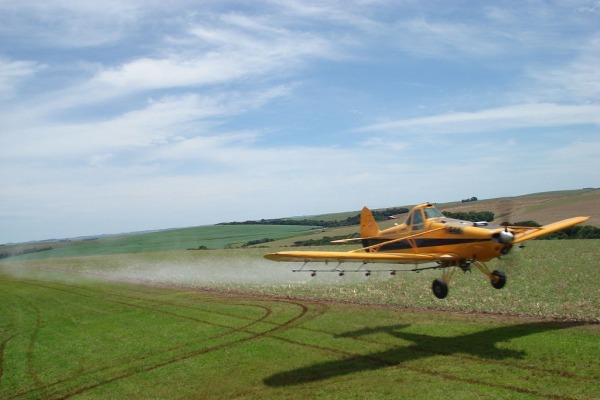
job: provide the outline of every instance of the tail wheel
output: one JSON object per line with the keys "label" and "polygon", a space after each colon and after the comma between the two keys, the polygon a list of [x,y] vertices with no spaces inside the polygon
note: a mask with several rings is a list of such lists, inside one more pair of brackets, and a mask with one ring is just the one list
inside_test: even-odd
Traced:
{"label": "tail wheel", "polygon": [[441,299],[445,298],[448,294],[448,285],[443,280],[439,279],[435,279],[433,282],[432,287],[433,294],[439,299]]}
{"label": "tail wheel", "polygon": [[492,286],[497,289],[500,289],[504,287],[506,283],[507,279],[506,275],[503,271],[499,270],[494,270],[491,275],[491,277],[490,281]]}

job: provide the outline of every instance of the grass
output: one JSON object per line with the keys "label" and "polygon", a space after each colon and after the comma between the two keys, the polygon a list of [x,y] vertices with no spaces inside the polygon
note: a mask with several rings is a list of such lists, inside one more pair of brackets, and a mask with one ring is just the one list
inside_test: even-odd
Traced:
{"label": "grass", "polygon": [[[143,283],[157,285],[207,289],[264,296],[292,297],[305,299],[380,305],[412,309],[475,312],[542,317],[600,322],[600,286],[594,283],[600,251],[599,240],[533,241],[523,250],[514,255],[488,263],[488,268],[505,270],[509,281],[503,290],[494,290],[485,277],[475,269],[470,273],[456,273],[450,284],[450,294],[444,301],[434,298],[430,289],[432,281],[442,275],[439,270],[399,273],[393,277],[386,273],[374,273],[368,278],[362,273],[348,273],[343,278],[334,273],[320,273],[312,279],[309,273],[291,273],[292,268],[299,268],[301,264],[271,262],[263,259],[262,254],[275,249],[235,249],[229,250],[156,252],[57,259],[3,262],[4,269],[14,275],[44,279],[50,274],[59,273],[67,279],[76,276],[98,277],[105,280]],[[313,268],[335,268],[335,265],[311,264]],[[359,268],[354,264],[345,264],[344,268]],[[335,249],[349,249],[353,246],[339,246]]]}
{"label": "grass", "polygon": [[221,249],[233,245],[241,245],[251,240],[267,238],[278,239],[296,236],[312,232],[316,227],[306,226],[259,225],[217,225],[167,230],[163,231],[104,237],[62,242],[47,242],[14,246],[8,246],[16,249],[32,247],[53,247],[52,250],[12,257],[11,260],[28,260],[71,257],[80,257],[97,255],[126,254],[160,251],[195,249],[200,246],[204,246],[209,249]]}
{"label": "grass", "polygon": [[600,376],[597,344],[599,327],[576,323],[465,316],[438,312],[425,313],[302,300],[261,298],[201,291],[96,282],[82,278],[66,283],[60,281],[14,278],[5,275],[1,277],[2,323],[0,330],[0,397],[5,399],[64,398],[308,398],[427,398],[450,395],[455,398],[489,397],[492,392],[495,398],[593,398],[597,393],[596,383]]}
{"label": "grass", "polygon": [[458,273],[452,279],[449,297],[441,301],[433,297],[429,288],[433,280],[442,274],[438,271],[425,271],[418,274],[406,273],[391,277],[386,274],[365,277],[361,274],[332,279],[318,274],[313,280],[323,279],[322,285],[300,285],[284,289],[272,287],[265,288],[266,293],[302,296],[307,298],[350,301],[368,304],[380,304],[400,307],[469,312],[477,312],[586,320],[600,322],[600,286],[594,283],[597,270],[597,261],[600,257],[599,241],[595,240],[534,241],[525,249],[515,255],[488,263],[488,268],[504,270],[508,276],[507,288],[500,290],[492,289],[486,278],[476,270],[466,274]]}
{"label": "grass", "polygon": [[436,300],[429,288],[438,271],[397,275],[375,274],[368,278],[361,274],[336,275],[292,273],[289,263],[275,263],[262,259],[263,249],[246,249],[199,251],[168,251],[30,260],[3,260],[0,270],[0,399],[124,398],[274,398],[415,398],[450,397],[460,399],[484,398],[517,399],[541,398],[590,399],[598,397],[597,383],[600,378],[600,290],[594,282],[600,252],[597,240],[573,241],[534,241],[514,259],[499,260],[489,266],[506,270],[509,281],[503,290],[494,290],[479,272],[454,276],[448,299]]}

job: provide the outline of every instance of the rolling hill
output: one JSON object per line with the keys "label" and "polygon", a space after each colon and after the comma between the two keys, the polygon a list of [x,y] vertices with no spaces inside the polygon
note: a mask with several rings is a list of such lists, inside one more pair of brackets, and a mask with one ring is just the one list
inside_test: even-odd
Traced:
{"label": "rolling hill", "polygon": [[499,223],[508,220],[512,222],[531,220],[544,224],[575,216],[591,216],[586,224],[594,226],[600,226],[600,189],[583,189],[581,190],[548,192],[532,194],[521,196],[484,200],[466,203],[444,204],[439,207],[443,211],[492,211],[496,216],[495,222]]}
{"label": "rolling hill", "polygon": [[[590,220],[586,224],[594,226],[600,226],[600,188],[586,188],[588,189],[543,192],[511,197],[505,197],[466,202],[459,201],[435,204],[442,211],[460,212],[467,211],[493,211],[496,217],[494,222],[499,223],[508,220],[512,222],[527,220],[533,220],[541,224],[545,224],[575,216],[591,216]],[[342,219],[360,211],[320,215],[309,217],[319,220],[329,220]],[[415,204],[409,205],[404,204],[392,206],[411,208]],[[435,199],[424,199],[424,201],[431,201]]]}
{"label": "rolling hill", "polygon": [[[294,241],[321,238],[325,236],[347,235],[358,231],[357,227],[353,226],[323,230],[313,226],[257,225],[223,226],[218,225],[187,228],[180,228],[151,232],[144,232],[91,238],[62,240],[10,245],[0,245],[0,252],[11,252],[15,253],[30,249],[53,249],[19,256],[20,259],[29,259],[131,253],[146,251],[183,250],[204,246],[209,249],[232,247],[238,247],[250,241],[268,238],[275,240],[260,246],[276,247],[292,245]],[[537,193],[520,196],[478,200],[469,202],[461,202],[437,203],[438,208],[442,211],[492,211],[496,216],[495,222],[499,223],[507,220],[513,223],[526,220],[531,220],[544,224],[574,216],[591,216],[586,225],[600,226],[600,189],[584,189]],[[343,220],[358,213],[358,210],[329,214],[301,217],[306,219],[330,221]],[[390,227],[399,220],[382,222],[381,227]],[[394,205],[393,207],[412,207],[412,205]]]}

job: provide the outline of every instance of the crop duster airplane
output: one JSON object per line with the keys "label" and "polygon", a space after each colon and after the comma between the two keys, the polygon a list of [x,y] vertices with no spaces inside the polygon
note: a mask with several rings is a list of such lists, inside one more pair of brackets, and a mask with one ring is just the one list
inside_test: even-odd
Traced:
{"label": "crop duster airplane", "polygon": [[[373,272],[389,272],[393,275],[400,271],[419,271],[429,269],[443,269],[442,277],[434,280],[432,286],[433,294],[440,299],[447,297],[450,279],[457,270],[470,271],[472,265],[485,274],[494,288],[501,289],[506,285],[506,274],[500,270],[490,271],[484,263],[492,259],[507,255],[516,244],[576,225],[589,219],[589,217],[575,217],[540,227],[502,226],[492,225],[487,222],[473,222],[454,219],[446,217],[429,202],[414,207],[408,215],[405,222],[384,230],[380,230],[370,210],[365,206],[361,213],[361,238],[339,240],[332,243],[349,243],[357,241],[362,243],[362,248],[346,252],[326,251],[285,251],[267,254],[265,258],[276,261],[305,262],[302,267],[293,271],[308,271],[313,277],[318,272],[337,272],[341,277],[347,272],[363,272],[368,276]],[[401,264],[415,264],[411,269],[390,269],[364,270],[363,266],[372,263]],[[338,262],[338,267],[324,270],[304,269],[305,265],[311,262]],[[358,269],[345,270],[338,268],[343,263],[363,263]]]}

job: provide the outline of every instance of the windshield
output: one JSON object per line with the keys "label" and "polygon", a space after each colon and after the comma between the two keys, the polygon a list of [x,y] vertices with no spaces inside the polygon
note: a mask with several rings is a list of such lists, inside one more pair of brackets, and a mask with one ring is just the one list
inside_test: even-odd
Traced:
{"label": "windshield", "polygon": [[412,229],[415,230],[420,230],[424,228],[423,214],[422,214],[421,210],[417,209],[413,211],[412,218]]}
{"label": "windshield", "polygon": [[425,213],[427,219],[431,218],[442,217],[444,216],[440,211],[433,207],[429,207],[424,209]]}

